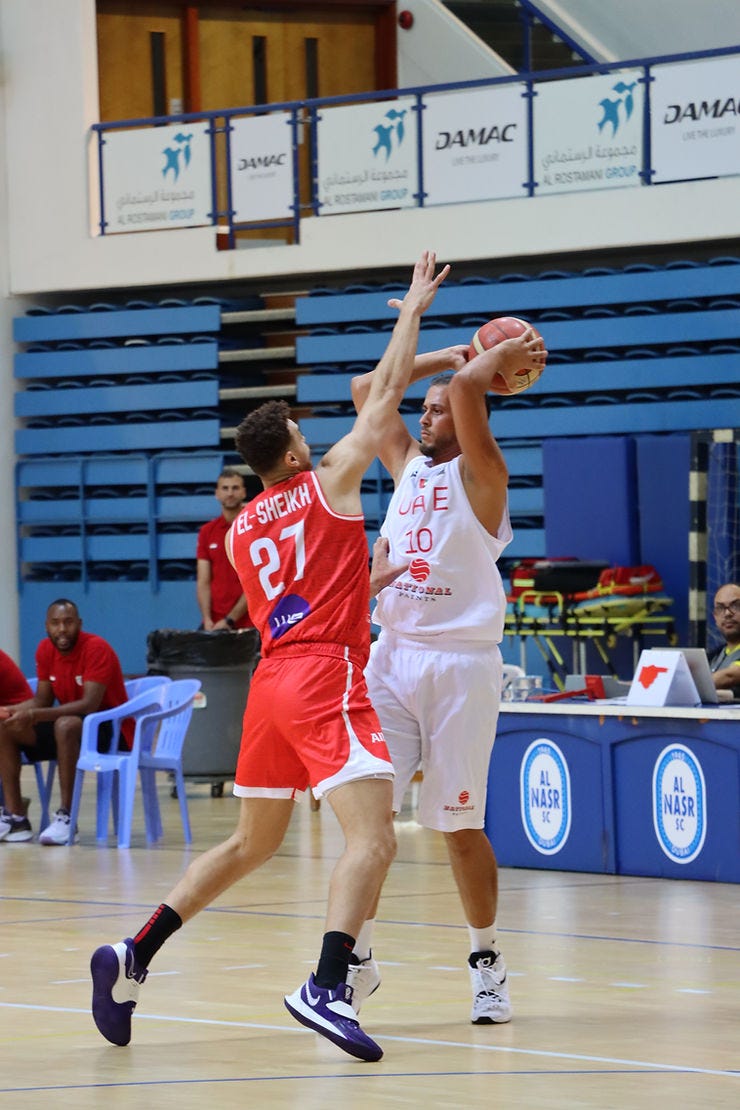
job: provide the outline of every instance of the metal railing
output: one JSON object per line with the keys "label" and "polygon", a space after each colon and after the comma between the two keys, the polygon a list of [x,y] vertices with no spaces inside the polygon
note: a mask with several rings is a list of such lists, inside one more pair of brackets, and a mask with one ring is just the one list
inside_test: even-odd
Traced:
{"label": "metal railing", "polygon": [[[320,215],[322,204],[320,200],[317,134],[321,110],[332,107],[396,100],[401,97],[414,97],[414,109],[420,120],[430,94],[517,85],[525,86],[523,95],[527,100],[527,152],[528,180],[522,183],[528,196],[535,196],[538,185],[535,174],[533,102],[540,83],[636,69],[643,70],[639,80],[645,87],[643,118],[643,154],[639,177],[644,185],[651,185],[655,170],[651,162],[650,91],[654,66],[740,55],[740,45],[648,58],[622,60],[618,63],[593,63],[572,68],[556,69],[491,78],[385,90],[165,116],[137,118],[94,124],[91,130],[97,135],[99,180],[99,223],[101,235],[105,235],[109,226],[105,206],[103,154],[107,133],[141,127],[206,122],[210,141],[211,209],[207,215],[213,225],[223,229],[229,247],[235,246],[236,231],[290,228],[295,243],[300,243],[300,227],[302,218]],[[264,116],[275,112],[287,112],[290,116],[293,182],[293,196],[290,218],[236,221],[232,198],[230,137],[235,119],[246,116]],[[428,194],[424,186],[424,128],[417,127],[417,155],[418,189],[412,194],[417,207],[424,207]],[[308,135],[308,180],[301,181],[301,138]],[[218,138],[223,135],[223,150],[218,150]],[[697,168],[696,179],[707,177]]]}

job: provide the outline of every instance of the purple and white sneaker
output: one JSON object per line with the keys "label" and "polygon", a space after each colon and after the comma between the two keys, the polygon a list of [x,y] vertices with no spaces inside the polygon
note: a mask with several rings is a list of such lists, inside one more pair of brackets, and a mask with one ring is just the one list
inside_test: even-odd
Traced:
{"label": "purple and white sneaker", "polygon": [[104,945],[95,950],[91,959],[91,973],[93,982],[92,1013],[96,1025],[101,1034],[111,1043],[122,1046],[127,1045],[131,1038],[131,1017],[138,1000],[139,990],[147,975],[147,969],[141,967],[135,960],[133,939],[128,938],[114,945]]}
{"label": "purple and white sneaker", "polygon": [[317,986],[312,972],[307,981],[291,995],[284,997],[285,1006],[298,1021],[322,1035],[349,1054],[363,1061],[372,1062],[380,1060],[383,1055],[382,1048],[361,1030],[352,1006],[352,989],[343,983],[331,990]]}

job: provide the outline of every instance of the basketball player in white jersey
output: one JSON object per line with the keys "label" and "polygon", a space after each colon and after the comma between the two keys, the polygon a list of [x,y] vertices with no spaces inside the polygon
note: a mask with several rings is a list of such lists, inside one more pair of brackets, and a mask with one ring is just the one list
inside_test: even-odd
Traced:
{"label": "basketball player in white jersey", "polygon": [[[394,809],[397,813],[413,775],[421,767],[418,822],[443,834],[470,935],[469,969],[473,992],[472,1023],[485,1024],[508,1022],[512,1015],[504,962],[496,938],[498,881],[496,857],[483,828],[489,765],[499,709],[502,669],[499,646],[503,633],[506,599],[496,562],[512,536],[507,504],[508,471],[489,425],[486,392],[496,371],[541,367],[546,357],[543,341],[530,330],[467,361],[468,347],[457,347],[417,357],[411,381],[432,377],[422,408],[419,442],[412,437],[398,413],[389,423],[378,455],[393,477],[395,489],[376,547],[371,585],[378,597],[374,621],[382,626],[366,672],[371,699],[380,719],[395,769]],[[356,963],[351,977],[356,1008],[380,983],[379,971],[370,949],[373,918],[364,924],[355,948]],[[352,379],[353,398],[358,412],[365,403],[374,374]]]}

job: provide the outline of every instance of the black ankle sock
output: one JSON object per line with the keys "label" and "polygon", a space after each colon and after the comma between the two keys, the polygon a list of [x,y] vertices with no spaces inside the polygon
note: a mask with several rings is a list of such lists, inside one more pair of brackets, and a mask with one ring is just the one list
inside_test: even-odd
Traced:
{"label": "black ankle sock", "polygon": [[138,964],[146,968],[155,954],[170,936],[182,926],[182,920],[176,912],[165,904],[161,904],[153,914],[149,920],[133,939],[135,955]]}
{"label": "black ankle sock", "polygon": [[355,941],[350,935],[337,931],[332,931],[324,934],[321,953],[314,979],[317,985],[326,989],[333,989],[340,983],[346,982],[349,961]]}

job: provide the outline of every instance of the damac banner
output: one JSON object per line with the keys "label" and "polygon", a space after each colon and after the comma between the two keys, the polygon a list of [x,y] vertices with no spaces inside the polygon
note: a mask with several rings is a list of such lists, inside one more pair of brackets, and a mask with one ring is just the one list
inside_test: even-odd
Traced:
{"label": "damac banner", "polygon": [[650,88],[653,183],[740,174],[740,55],[726,58],[652,67],[653,80]]}
{"label": "damac banner", "polygon": [[527,168],[527,115],[523,84],[426,96],[422,115],[423,133],[425,206],[518,196],[526,194]]}
{"label": "damac banner", "polygon": [[609,74],[534,84],[534,173],[537,194],[600,189],[640,185],[643,159],[643,112],[644,90],[641,70],[625,70]]}
{"label": "damac banner", "polygon": [[414,98],[408,97],[390,101],[320,109],[317,129],[319,214],[323,216],[347,212],[409,207],[415,206],[418,187],[417,156],[417,117]]}
{"label": "damac banner", "polygon": [[190,124],[106,132],[104,136],[103,157],[105,217],[107,221],[106,233],[207,225],[211,222],[212,202],[210,164],[210,144],[206,123]]}
{"label": "damac banner", "polygon": [[232,204],[235,211],[234,222],[241,223],[292,217],[294,200],[291,114],[285,111],[269,115],[232,119],[231,146],[231,172]]}

